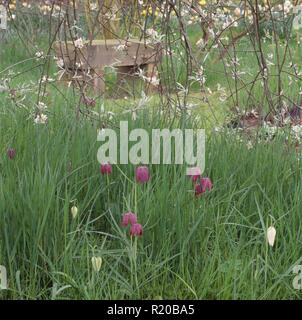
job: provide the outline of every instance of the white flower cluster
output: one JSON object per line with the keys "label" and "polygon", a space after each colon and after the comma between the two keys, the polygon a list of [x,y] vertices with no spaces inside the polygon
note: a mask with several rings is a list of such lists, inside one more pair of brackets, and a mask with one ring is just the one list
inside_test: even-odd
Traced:
{"label": "white flower cluster", "polygon": [[201,38],[196,42],[196,46],[200,48],[203,48],[204,46],[204,42],[203,38]]}
{"label": "white flower cluster", "polygon": [[75,47],[79,49],[83,48],[84,47],[84,43],[82,38],[80,38],[74,41],[74,43]]}
{"label": "white flower cluster", "polygon": [[40,110],[46,110],[47,108],[47,106],[41,101],[39,101],[38,108]]}
{"label": "white flower cluster", "polygon": [[291,133],[292,137],[296,139],[297,140],[301,140],[302,138],[302,125],[295,125],[291,127]]}
{"label": "white flower cluster", "polygon": [[200,65],[199,70],[196,71],[194,76],[190,76],[189,79],[190,80],[192,80],[198,82],[202,85],[204,85],[205,81],[206,81],[206,77],[204,75],[204,68],[205,67],[201,66]]}
{"label": "white flower cluster", "polygon": [[146,44],[156,44],[161,43],[164,36],[165,35],[162,35],[158,34],[158,32],[151,28],[150,28],[146,30],[146,34],[148,37]]}
{"label": "white flower cluster", "polygon": [[144,75],[144,71],[143,70],[139,68],[137,73],[135,74],[144,81],[145,81],[156,87],[159,85],[160,81],[155,75],[151,77],[147,77]]}
{"label": "white flower cluster", "polygon": [[127,45],[125,44],[121,44],[117,46],[114,46],[113,49],[117,52],[124,53],[127,49]]}
{"label": "white flower cluster", "polygon": [[[288,14],[291,10],[293,7],[293,3],[292,5],[291,1],[288,0],[284,2],[284,10],[285,14]],[[278,7],[281,11],[282,10],[282,6],[280,3]]]}
{"label": "white flower cluster", "polygon": [[40,51],[36,52],[35,57],[36,55],[36,60],[43,59],[44,58],[43,51]]}
{"label": "white flower cluster", "polygon": [[35,117],[34,122],[36,124],[45,124],[46,121],[48,117],[46,116],[48,115],[43,114],[39,114]]}

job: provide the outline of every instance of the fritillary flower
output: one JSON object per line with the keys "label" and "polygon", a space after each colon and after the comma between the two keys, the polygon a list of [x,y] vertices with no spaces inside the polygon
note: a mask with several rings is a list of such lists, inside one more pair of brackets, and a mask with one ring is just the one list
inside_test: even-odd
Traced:
{"label": "fritillary flower", "polygon": [[195,182],[201,178],[201,170],[197,167],[192,167],[194,168],[190,168],[189,171],[189,178],[192,179],[193,182]]}
{"label": "fritillary flower", "polygon": [[13,149],[9,149],[8,151],[8,155],[11,160],[14,160],[15,158],[15,151]]}
{"label": "fritillary flower", "polygon": [[133,223],[130,229],[130,235],[132,236],[136,235],[138,236],[142,236],[143,232],[143,228],[141,224],[135,223],[134,225]]}
{"label": "fritillary flower", "polygon": [[204,196],[207,189],[209,189],[210,192],[212,188],[212,184],[210,179],[208,178],[202,178],[200,184],[196,184],[195,187],[195,197],[196,197],[200,194],[202,194]]}
{"label": "fritillary flower", "polygon": [[202,193],[206,193],[205,192],[207,188],[208,188],[210,192],[212,188],[212,184],[210,179],[208,178],[203,178],[202,177],[201,182]]}
{"label": "fritillary flower", "polygon": [[195,187],[195,197],[196,197],[200,194],[202,193],[201,186],[200,184],[196,184]]}
{"label": "fritillary flower", "polygon": [[73,218],[75,218],[77,216],[78,210],[76,206],[73,206],[71,209],[71,213]]}
{"label": "fritillary flower", "polygon": [[92,257],[91,260],[94,271],[99,272],[101,268],[102,262],[102,258],[100,257]]}
{"label": "fritillary flower", "polygon": [[101,174],[103,175],[107,174],[111,174],[112,172],[111,167],[112,166],[108,163],[104,164],[101,164]]}
{"label": "fritillary flower", "polygon": [[270,226],[267,230],[267,240],[270,246],[273,246],[274,244],[276,233],[276,229],[274,227]]}
{"label": "fritillary flower", "polygon": [[147,182],[148,184],[149,180],[149,173],[148,168],[144,166],[141,166],[136,169],[136,181],[139,182],[143,183]]}
{"label": "fritillary flower", "polygon": [[125,213],[123,217],[122,226],[125,227],[130,223],[132,225],[137,223],[137,218],[135,214],[130,212],[129,213]]}

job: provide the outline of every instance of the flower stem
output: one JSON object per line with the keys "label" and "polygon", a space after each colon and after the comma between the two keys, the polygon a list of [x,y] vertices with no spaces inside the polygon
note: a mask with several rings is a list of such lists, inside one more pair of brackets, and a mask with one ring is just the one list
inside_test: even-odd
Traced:
{"label": "flower stem", "polygon": [[135,271],[134,269],[135,275],[135,281],[138,294],[139,297],[139,288],[138,284],[137,271],[137,236],[135,236],[134,254],[134,265]]}
{"label": "flower stem", "polygon": [[137,183],[135,178],[135,211],[134,211],[137,215]]}
{"label": "flower stem", "polygon": [[[267,266],[268,250],[268,245],[267,232],[266,235],[266,245],[265,260],[265,282],[264,280],[265,284],[265,291],[267,287]],[[266,229],[267,231],[268,222],[267,220]]]}
{"label": "flower stem", "polygon": [[109,210],[109,176],[107,173],[106,177],[107,175],[107,204]]}

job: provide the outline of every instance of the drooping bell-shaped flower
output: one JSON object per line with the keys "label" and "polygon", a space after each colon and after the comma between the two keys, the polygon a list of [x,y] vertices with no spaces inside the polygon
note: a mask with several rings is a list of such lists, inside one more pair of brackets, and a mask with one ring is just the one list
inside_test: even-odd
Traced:
{"label": "drooping bell-shaped flower", "polygon": [[135,214],[130,212],[129,213],[125,213],[123,217],[122,226],[125,227],[130,223],[132,225],[137,223],[137,218]]}
{"label": "drooping bell-shaped flower", "polygon": [[9,149],[8,151],[8,155],[11,160],[15,159],[15,151],[13,149]]}
{"label": "drooping bell-shaped flower", "polygon": [[71,213],[73,218],[75,218],[77,216],[78,210],[76,206],[73,206],[71,209]]}
{"label": "drooping bell-shaped flower", "polygon": [[200,194],[202,193],[201,186],[200,184],[196,184],[195,187],[195,197],[196,197]]}
{"label": "drooping bell-shaped flower", "polygon": [[147,182],[148,184],[149,180],[149,172],[147,167],[145,166],[141,166],[136,169],[136,181],[139,182],[143,183]]}
{"label": "drooping bell-shaped flower", "polygon": [[195,197],[196,197],[200,194],[202,194],[204,197],[207,189],[209,189],[210,192],[212,188],[212,184],[210,179],[208,178],[202,178],[200,184],[196,184],[195,187]]}
{"label": "drooping bell-shaped flower", "polygon": [[272,226],[270,226],[267,230],[267,240],[270,246],[273,246],[274,244],[276,233],[276,229]]}
{"label": "drooping bell-shaped flower", "polygon": [[94,271],[99,272],[101,268],[102,262],[102,258],[100,257],[92,257],[91,260]]}
{"label": "drooping bell-shaped flower", "polygon": [[192,179],[193,182],[195,182],[201,178],[201,170],[197,167],[191,167],[193,168],[189,168],[189,178]]}
{"label": "drooping bell-shaped flower", "polygon": [[207,188],[208,188],[210,192],[212,188],[212,184],[210,179],[208,178],[202,178],[201,181],[201,185],[202,193],[206,193],[205,192]]}
{"label": "drooping bell-shaped flower", "polygon": [[135,223],[137,224],[133,224],[130,229],[130,235],[132,236],[136,235],[138,236],[142,236],[143,232],[143,228],[141,224]]}
{"label": "drooping bell-shaped flower", "polygon": [[107,174],[111,174],[112,172],[111,165],[108,163],[104,164],[101,164],[101,174],[103,175]]}

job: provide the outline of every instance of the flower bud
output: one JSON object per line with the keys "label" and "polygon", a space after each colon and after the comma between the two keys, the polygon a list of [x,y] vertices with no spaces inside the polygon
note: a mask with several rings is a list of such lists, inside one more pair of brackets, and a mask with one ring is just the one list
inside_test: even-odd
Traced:
{"label": "flower bud", "polygon": [[270,226],[267,230],[267,239],[270,246],[273,246],[274,244],[276,233],[276,229],[274,227]]}
{"label": "flower bud", "polygon": [[100,257],[92,257],[91,260],[94,271],[99,272],[101,268],[102,262],[102,258]]}
{"label": "flower bud", "polygon": [[71,209],[71,213],[73,218],[75,218],[77,216],[78,210],[76,206],[73,206]]}

